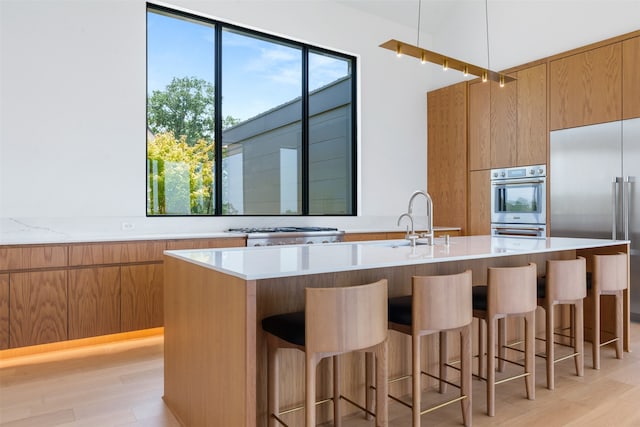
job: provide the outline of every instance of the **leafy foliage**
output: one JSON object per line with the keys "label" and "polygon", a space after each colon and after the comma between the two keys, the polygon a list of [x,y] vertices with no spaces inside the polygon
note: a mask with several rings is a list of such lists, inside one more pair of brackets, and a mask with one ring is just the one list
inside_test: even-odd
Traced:
{"label": "leafy foliage", "polygon": [[155,134],[171,132],[175,135],[186,136],[185,142],[190,146],[194,146],[200,139],[213,140],[214,130],[214,88],[212,84],[204,80],[193,77],[184,77],[180,78],[174,77],[164,91],[154,90],[148,100],[148,127]]}
{"label": "leafy foliage", "polygon": [[[213,191],[213,173],[214,145],[201,138],[193,145],[188,145],[186,134],[176,139],[172,131],[159,134],[147,141],[147,155],[149,164],[148,173],[148,214],[214,214]],[[189,211],[184,211],[188,200]]]}

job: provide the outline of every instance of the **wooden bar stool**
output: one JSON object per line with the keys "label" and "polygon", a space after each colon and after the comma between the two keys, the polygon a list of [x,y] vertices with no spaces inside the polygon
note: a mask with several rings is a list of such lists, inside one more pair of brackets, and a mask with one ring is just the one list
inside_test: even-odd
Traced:
{"label": "wooden bar stool", "polygon": [[[623,356],[622,346],[623,328],[623,293],[628,285],[628,255],[623,253],[608,255],[593,255],[593,264],[591,294],[593,298],[592,311],[592,324],[593,338],[592,342],[593,366],[594,369],[600,369],[600,347],[615,342],[616,357],[621,360]],[[600,313],[600,295],[613,295],[615,299],[615,338],[601,343],[601,333],[600,326],[601,322]]]}
{"label": "wooden bar stool", "polygon": [[[575,359],[576,375],[582,377],[584,373],[584,347],[583,300],[586,296],[587,291],[586,278],[586,260],[582,256],[572,260],[546,260],[546,277],[538,279],[538,288],[537,292],[538,306],[544,308],[546,316],[545,327],[545,352],[547,379],[547,386],[548,390],[554,390],[554,367],[555,363],[571,358]],[[573,353],[555,360],[554,335],[555,327],[554,306],[559,304],[572,304],[572,319],[571,323],[573,331]]]}
{"label": "wooden bar stool", "polygon": [[[437,276],[413,276],[412,281],[412,295],[389,299],[389,328],[412,336],[412,406],[395,397],[389,396],[412,409],[413,419],[413,427],[420,427],[421,415],[446,405],[460,401],[465,426],[471,426],[471,388],[471,360],[472,356],[471,343],[472,307],[472,272],[468,270],[461,274]],[[449,330],[460,333],[461,371],[460,385],[453,385],[460,388],[459,397],[425,410],[421,409],[421,374],[441,380],[441,393],[446,382],[447,345],[446,334]],[[421,356],[420,337],[440,333],[440,377],[435,377],[422,371],[420,364]]]}
{"label": "wooden bar stool", "polygon": [[350,399],[340,395],[338,355],[355,351],[374,352],[376,361],[376,427],[384,427],[388,426],[387,382],[387,280],[383,279],[375,283],[357,286],[328,288],[305,288],[305,311],[271,316],[262,320],[262,327],[267,333],[268,359],[268,394],[269,426],[276,426],[276,422],[286,425],[280,418],[278,391],[278,349],[283,348],[293,348],[304,352],[306,357],[305,370],[306,385],[305,398],[305,411],[306,427],[314,427],[316,416],[315,406],[316,378],[316,368],[321,359],[333,356],[334,366],[333,396],[334,412],[334,425],[341,425],[340,397],[354,404]]}
{"label": "wooden bar stool", "polygon": [[[495,364],[496,320],[504,323],[508,316],[520,316],[525,318],[525,329],[524,350],[525,360],[524,365],[510,361],[524,367],[524,373],[500,380],[500,383],[523,377],[525,380],[527,399],[535,400],[535,311],[537,306],[536,289],[536,264],[530,262],[528,266],[516,267],[493,267],[488,269],[488,286],[473,286],[473,316],[479,319],[479,341],[480,355],[482,355],[483,330],[481,319],[485,320],[487,325],[486,344],[487,349],[486,372],[487,396],[487,413],[490,417],[495,415]],[[504,362],[504,347],[500,344],[500,360]],[[479,357],[479,372],[482,372],[483,358]],[[501,327],[501,335],[504,334],[505,327]],[[506,341],[500,336],[499,342]]]}

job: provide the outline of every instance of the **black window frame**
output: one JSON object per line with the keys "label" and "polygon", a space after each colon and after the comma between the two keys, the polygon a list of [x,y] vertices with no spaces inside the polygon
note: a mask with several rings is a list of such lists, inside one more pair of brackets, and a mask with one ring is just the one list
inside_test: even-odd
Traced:
{"label": "black window frame", "polygon": [[[323,216],[357,216],[358,184],[357,175],[357,138],[358,132],[357,109],[357,57],[343,53],[244,27],[151,3],[146,3],[145,20],[149,12],[154,12],[201,22],[214,27],[215,36],[214,61],[215,72],[214,91],[214,139],[215,143],[214,150],[214,170],[215,206],[213,214],[150,214],[145,202],[145,212],[147,217],[238,217],[261,216],[290,217]],[[223,148],[221,143],[222,139],[222,53],[222,32],[225,28],[252,36],[300,48],[302,52],[302,91],[301,95],[302,105],[301,129],[302,141],[302,171],[301,175],[302,183],[302,212],[298,214],[222,214],[223,199],[222,172]],[[351,213],[341,214],[309,214],[309,80],[309,52],[332,56],[350,61],[351,67],[351,167]],[[145,107],[145,121],[148,125],[148,98]],[[147,190],[149,169],[147,165],[145,189]],[[146,70],[146,80],[148,83],[148,70]],[[147,88],[146,99],[150,95]],[[145,31],[147,37],[149,31]]]}

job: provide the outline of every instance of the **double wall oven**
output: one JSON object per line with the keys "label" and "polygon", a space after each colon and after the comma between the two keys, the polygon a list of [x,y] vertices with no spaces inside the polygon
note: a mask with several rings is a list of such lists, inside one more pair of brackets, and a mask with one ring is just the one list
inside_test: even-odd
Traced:
{"label": "double wall oven", "polygon": [[546,237],[546,165],[535,165],[531,166],[491,170],[491,235],[496,236],[515,236]]}

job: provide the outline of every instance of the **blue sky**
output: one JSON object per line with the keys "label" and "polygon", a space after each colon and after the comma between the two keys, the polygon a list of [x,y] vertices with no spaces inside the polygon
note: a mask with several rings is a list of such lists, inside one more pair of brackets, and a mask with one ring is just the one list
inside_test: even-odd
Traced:
{"label": "blue sky", "polygon": [[[244,120],[297,97],[301,92],[301,53],[299,49],[223,30],[223,114]],[[163,90],[173,77],[192,76],[214,83],[214,27],[202,23],[175,18],[149,12],[147,20],[147,78],[148,92]],[[347,65],[345,61],[313,53],[310,57],[310,88],[315,89],[347,74]]]}

